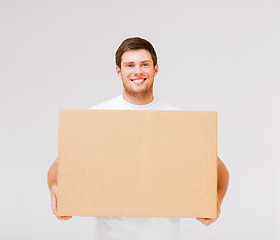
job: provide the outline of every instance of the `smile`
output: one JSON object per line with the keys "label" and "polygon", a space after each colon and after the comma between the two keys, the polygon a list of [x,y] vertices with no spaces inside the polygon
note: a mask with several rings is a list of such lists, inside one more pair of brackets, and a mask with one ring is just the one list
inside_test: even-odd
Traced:
{"label": "smile", "polygon": [[132,82],[138,84],[144,83],[143,82],[147,79],[145,78],[134,78],[136,79],[131,79]]}

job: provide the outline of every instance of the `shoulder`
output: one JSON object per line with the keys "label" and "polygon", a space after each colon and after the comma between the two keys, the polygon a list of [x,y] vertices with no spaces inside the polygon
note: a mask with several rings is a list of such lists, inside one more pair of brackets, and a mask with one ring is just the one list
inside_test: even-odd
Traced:
{"label": "shoulder", "polygon": [[117,96],[117,97],[107,100],[101,103],[95,105],[89,108],[92,109],[113,109],[117,107],[118,105],[119,107],[120,100],[120,96]]}
{"label": "shoulder", "polygon": [[160,98],[156,98],[156,104],[158,109],[161,110],[170,110],[181,111],[181,109],[175,106],[170,104],[163,101]]}

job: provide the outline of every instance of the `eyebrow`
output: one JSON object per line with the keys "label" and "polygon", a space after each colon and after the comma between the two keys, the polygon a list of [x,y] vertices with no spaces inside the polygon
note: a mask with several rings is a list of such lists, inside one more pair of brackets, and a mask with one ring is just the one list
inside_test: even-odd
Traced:
{"label": "eyebrow", "polygon": [[[145,61],[141,61],[141,63],[146,62],[153,62],[150,60],[143,60]],[[136,62],[124,62],[124,64],[129,64],[134,63]]]}

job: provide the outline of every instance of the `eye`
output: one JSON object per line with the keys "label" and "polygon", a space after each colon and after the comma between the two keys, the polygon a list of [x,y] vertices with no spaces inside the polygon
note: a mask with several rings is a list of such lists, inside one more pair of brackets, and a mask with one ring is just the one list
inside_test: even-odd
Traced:
{"label": "eye", "polygon": [[129,68],[133,66],[130,64],[128,64],[127,67],[129,67]]}
{"label": "eye", "polygon": [[148,66],[148,64],[146,63],[144,64],[142,65],[144,66]]}

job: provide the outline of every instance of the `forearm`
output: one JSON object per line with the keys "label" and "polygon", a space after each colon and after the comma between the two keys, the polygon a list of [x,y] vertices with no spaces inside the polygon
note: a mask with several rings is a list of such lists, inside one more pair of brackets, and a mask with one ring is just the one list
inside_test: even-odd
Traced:
{"label": "forearm", "polygon": [[48,174],[48,185],[50,190],[51,190],[53,185],[57,184],[57,177],[58,161],[58,157],[56,160],[49,169]]}
{"label": "forearm", "polygon": [[219,157],[218,158],[218,182],[217,191],[218,197],[220,201],[220,203],[222,202],[225,195],[227,191],[229,180],[229,173],[226,167]]}

